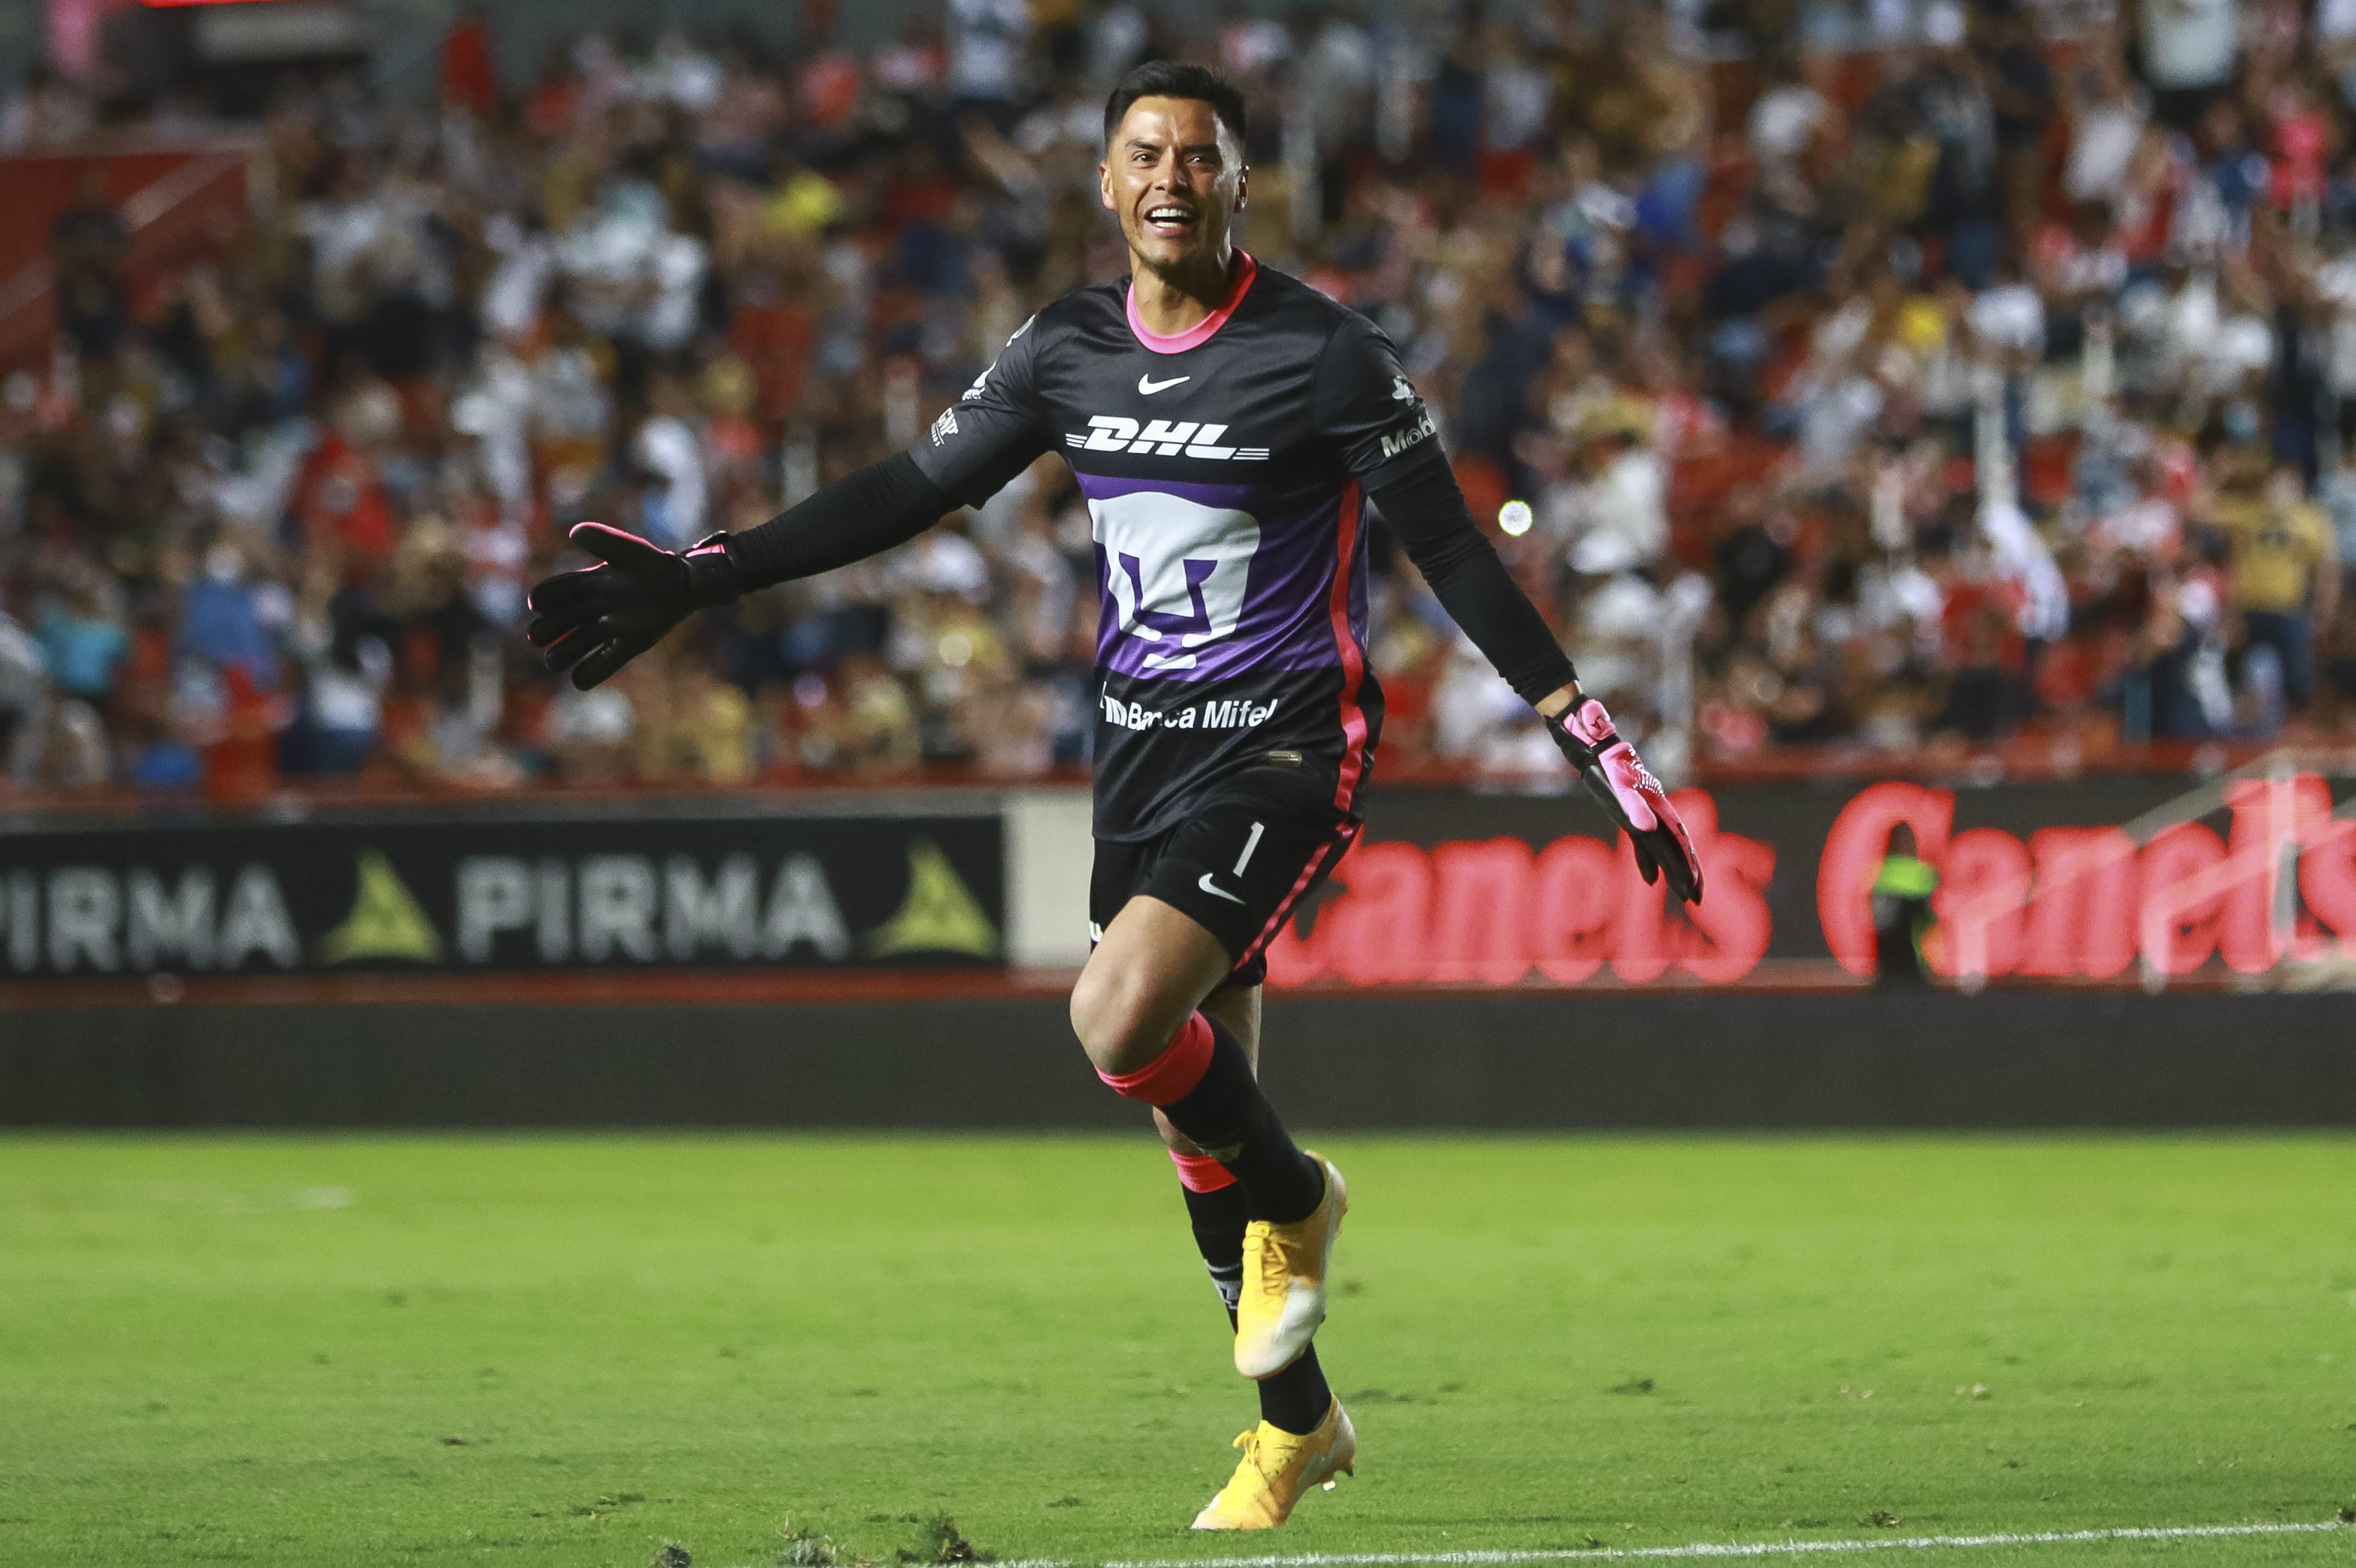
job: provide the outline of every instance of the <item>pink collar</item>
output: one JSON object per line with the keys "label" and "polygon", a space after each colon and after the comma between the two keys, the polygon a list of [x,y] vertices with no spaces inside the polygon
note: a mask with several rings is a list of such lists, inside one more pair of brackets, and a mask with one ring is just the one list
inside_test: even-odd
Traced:
{"label": "pink collar", "polygon": [[1239,250],[1236,252],[1242,262],[1230,293],[1222,305],[1198,324],[1182,334],[1167,336],[1151,332],[1142,323],[1135,307],[1133,281],[1126,297],[1127,320],[1136,338],[1146,349],[1162,354],[1176,354],[1201,345],[1217,332],[1235,312],[1257,276],[1257,263],[1249,254]]}

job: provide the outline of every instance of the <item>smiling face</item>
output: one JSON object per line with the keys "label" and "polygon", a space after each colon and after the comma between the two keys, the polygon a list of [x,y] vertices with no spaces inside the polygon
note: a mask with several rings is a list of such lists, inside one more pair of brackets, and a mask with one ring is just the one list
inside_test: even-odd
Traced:
{"label": "smiling face", "polygon": [[1116,214],[1137,266],[1171,278],[1196,272],[1224,274],[1229,255],[1228,231],[1232,217],[1247,204],[1246,174],[1241,148],[1232,132],[1218,122],[1211,104],[1198,100],[1154,96],[1139,99],[1129,108],[1110,140],[1099,174],[1103,204]]}

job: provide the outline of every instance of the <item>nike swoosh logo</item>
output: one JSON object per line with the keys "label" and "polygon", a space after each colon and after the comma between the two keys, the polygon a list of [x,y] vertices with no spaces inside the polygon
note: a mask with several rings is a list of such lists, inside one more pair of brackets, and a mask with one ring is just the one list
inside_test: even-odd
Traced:
{"label": "nike swoosh logo", "polygon": [[1182,376],[1161,381],[1151,381],[1149,377],[1141,375],[1137,387],[1141,395],[1152,395],[1162,391],[1191,380],[1191,376]]}
{"label": "nike swoosh logo", "polygon": [[1241,904],[1245,901],[1241,897],[1218,887],[1213,884],[1210,874],[1206,872],[1199,878],[1198,886],[1203,891],[1222,898]]}

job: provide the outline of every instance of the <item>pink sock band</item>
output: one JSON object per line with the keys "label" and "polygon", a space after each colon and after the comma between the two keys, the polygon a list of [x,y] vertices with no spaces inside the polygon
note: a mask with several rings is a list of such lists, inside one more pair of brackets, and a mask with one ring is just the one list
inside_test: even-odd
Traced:
{"label": "pink sock band", "polygon": [[1190,1155],[1170,1150],[1170,1156],[1177,1170],[1182,1186],[1189,1191],[1199,1193],[1214,1192],[1233,1185],[1237,1178],[1211,1155],[1197,1154]]}
{"label": "pink sock band", "polygon": [[1194,1089],[1205,1073],[1213,1054],[1215,1037],[1207,1021],[1199,1013],[1192,1015],[1163,1051],[1145,1067],[1133,1073],[1119,1075],[1098,1072],[1104,1082],[1120,1095],[1154,1106],[1167,1106],[1183,1098]]}

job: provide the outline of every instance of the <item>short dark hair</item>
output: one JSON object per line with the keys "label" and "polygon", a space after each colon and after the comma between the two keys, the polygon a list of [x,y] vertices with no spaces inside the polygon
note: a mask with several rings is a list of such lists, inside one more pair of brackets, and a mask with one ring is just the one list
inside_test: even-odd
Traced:
{"label": "short dark hair", "polygon": [[1108,146],[1130,108],[1141,97],[1167,97],[1207,102],[1218,122],[1241,144],[1246,138],[1246,109],[1242,92],[1215,70],[1203,66],[1167,59],[1152,59],[1133,68],[1116,84],[1106,103],[1104,128]]}

